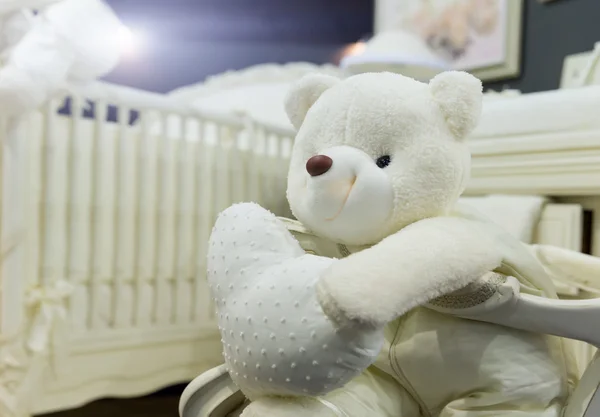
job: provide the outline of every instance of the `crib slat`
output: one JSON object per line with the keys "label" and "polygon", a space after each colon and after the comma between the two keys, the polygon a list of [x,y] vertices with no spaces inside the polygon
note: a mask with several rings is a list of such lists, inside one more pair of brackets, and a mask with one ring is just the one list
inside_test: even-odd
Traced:
{"label": "crib slat", "polygon": [[[203,154],[201,160],[201,171],[199,180],[202,184],[198,210],[200,214],[198,234],[199,243],[198,248],[198,253],[196,259],[197,264],[195,308],[195,318],[199,323],[206,324],[208,318],[206,314],[212,299],[208,294],[206,280],[206,275],[208,240],[217,214],[216,209],[216,195],[218,190],[216,190],[217,160],[218,156],[216,152],[217,144],[209,144],[205,140],[202,148]],[[205,129],[204,134],[210,132],[209,128],[214,126],[208,126],[204,124]]]}
{"label": "crib slat", "polygon": [[[28,221],[26,238],[26,254],[25,263],[27,284],[31,286],[39,285],[43,251],[43,242],[42,233],[46,191],[45,187],[46,159],[45,136],[44,131],[46,123],[43,112],[33,112],[26,119],[28,141],[27,148],[28,161],[27,165],[28,171],[27,180],[30,185],[29,200],[27,204],[28,212],[27,217]],[[21,143],[27,143],[24,139]]]}
{"label": "crib slat", "polygon": [[239,200],[243,202],[248,202],[250,193],[250,166],[248,162],[248,157],[250,154],[251,148],[249,143],[249,134],[248,127],[249,123],[246,123],[246,127],[236,136],[236,153],[238,169],[237,183],[239,187]]}
{"label": "crib slat", "polygon": [[170,260],[170,269],[168,285],[171,293],[170,308],[168,319],[169,323],[174,323],[179,315],[180,299],[183,295],[178,292],[183,286],[179,272],[179,257],[183,248],[181,242],[181,232],[180,227],[182,184],[182,172],[185,168],[185,164],[181,153],[184,149],[186,130],[186,122],[185,118],[177,116],[175,120],[177,126],[178,136],[168,140],[172,148],[173,158],[171,171],[172,175],[171,186],[172,190],[171,197],[172,204],[168,213],[171,226],[173,239],[171,244],[172,252]]}
{"label": "crib slat", "polygon": [[[24,297],[27,280],[23,278],[23,255],[27,254],[21,251],[28,235],[23,235],[23,231],[27,231],[27,218],[23,216],[23,205],[28,203],[29,190],[23,189],[22,185],[27,175],[27,150],[23,146],[27,139],[27,130],[22,124],[0,118],[0,213],[0,236],[2,260],[0,270],[0,337],[11,338],[23,328],[24,310]],[[13,152],[6,152],[9,148]]]}
{"label": "crib slat", "polygon": [[250,170],[249,175],[249,196],[248,200],[257,203],[261,200],[260,193],[261,179],[260,177],[261,169],[260,165],[262,161],[260,159],[260,137],[259,139],[260,131],[254,122],[248,125],[249,131],[249,142],[248,165]]}
{"label": "crib slat", "polygon": [[280,175],[282,162],[280,158],[281,148],[280,137],[276,134],[271,134],[269,138],[271,143],[268,157],[269,165],[269,175],[270,177],[268,193],[270,206],[272,211],[277,214],[281,214],[282,204],[282,200],[284,200],[285,193],[281,193],[280,185],[282,182],[282,178]]}
{"label": "crib slat", "polygon": [[190,271],[192,271],[193,287],[193,303],[189,320],[194,321],[200,317],[206,297],[205,296],[206,287],[204,283],[205,272],[201,270],[205,263],[201,262],[202,254],[202,250],[206,250],[202,233],[204,220],[202,208],[202,200],[204,189],[206,186],[203,175],[205,171],[203,158],[205,153],[205,145],[204,141],[205,125],[200,119],[194,119],[197,124],[196,136],[193,141],[195,148],[193,155],[193,198],[191,208],[193,212],[193,222],[192,226],[193,234],[192,247],[190,261]]}
{"label": "crib slat", "polygon": [[44,107],[44,129],[41,147],[40,186],[40,202],[38,214],[39,233],[38,238],[39,247],[38,250],[38,259],[39,265],[37,281],[38,285],[45,285],[46,283],[44,270],[46,258],[47,220],[48,192],[49,184],[50,164],[49,162],[52,137],[56,124],[54,118],[57,106],[55,101],[51,101]]}
{"label": "crib slat", "polygon": [[232,167],[232,134],[232,129],[227,126],[221,126],[219,130],[219,138],[217,152],[218,163],[216,164],[217,172],[215,179],[216,181],[214,185],[217,193],[215,212],[215,216],[213,222],[216,221],[216,216],[233,202],[232,181],[231,175]]}
{"label": "crib slat", "polygon": [[228,156],[231,162],[230,161],[231,172],[229,178],[229,186],[231,190],[231,203],[238,203],[243,201],[243,194],[241,186],[243,176],[242,169],[243,169],[239,144],[240,144],[240,131],[236,128],[232,133],[232,142]]}
{"label": "crib slat", "polygon": [[138,180],[139,200],[139,208],[137,228],[139,246],[137,250],[136,263],[136,300],[135,323],[136,327],[146,327],[151,325],[154,319],[153,314],[155,294],[154,279],[156,272],[156,263],[157,241],[159,237],[157,230],[158,203],[157,190],[159,150],[158,145],[158,137],[162,128],[160,119],[155,112],[146,111],[141,114],[142,132],[140,147],[140,160]]}
{"label": "crib slat", "polygon": [[111,285],[111,297],[113,301],[110,323],[117,328],[124,327],[123,296],[124,289],[122,272],[120,269],[122,257],[120,256],[121,252],[125,246],[122,241],[122,208],[123,186],[122,182],[124,178],[122,170],[123,162],[123,146],[125,139],[123,130],[130,111],[122,105],[117,108],[117,115],[118,129],[115,135],[113,147],[111,150],[113,172],[112,177],[111,192],[112,196],[111,219],[111,229],[110,236],[112,251],[112,255],[110,261],[110,273],[108,277]]}
{"label": "crib slat", "polygon": [[161,120],[165,128],[159,138],[160,147],[157,184],[158,208],[157,222],[158,238],[156,249],[156,268],[154,277],[155,295],[154,315],[155,323],[162,326],[169,323],[171,317],[173,282],[172,271],[173,257],[174,227],[173,223],[175,174],[174,152],[176,140],[169,138],[168,123],[168,115],[162,115]]}
{"label": "crib slat", "polygon": [[91,190],[92,194],[92,228],[90,236],[90,263],[89,268],[91,282],[89,286],[90,291],[89,330],[96,332],[108,328],[112,301],[107,281],[111,274],[110,261],[111,257],[110,238],[106,233],[110,231],[112,199],[110,195],[111,175],[113,171],[111,149],[112,140],[107,122],[108,106],[106,102],[96,102],[96,112],[92,156]]}
{"label": "crib slat", "polygon": [[256,130],[258,143],[257,155],[258,181],[257,194],[256,198],[258,203],[268,209],[267,199],[269,182],[268,181],[268,169],[269,165],[268,154],[268,138],[264,128],[259,126]]}
{"label": "crib slat", "polygon": [[140,273],[140,256],[142,217],[141,213],[142,187],[142,180],[145,154],[143,151],[146,140],[149,134],[149,124],[146,117],[147,113],[141,112],[139,115],[141,130],[139,137],[135,137],[133,151],[133,158],[135,161],[135,172],[133,180],[133,209],[134,220],[132,250],[132,273],[134,298],[133,307],[133,315],[132,326],[136,327],[140,325],[142,321],[142,303],[144,288],[144,282]]}
{"label": "crib slat", "polygon": [[118,130],[114,151],[114,192],[115,198],[113,212],[113,230],[112,235],[114,252],[111,277],[113,281],[113,296],[114,304],[112,321],[115,328],[123,328],[132,326],[133,312],[133,289],[130,281],[133,271],[132,265],[134,236],[134,228],[135,220],[132,207],[135,200],[135,189],[133,185],[136,168],[136,162],[132,150],[134,138],[130,134],[129,122],[130,110],[127,106],[120,106],[118,112]]}
{"label": "crib slat", "polygon": [[69,173],[70,165],[69,161],[71,137],[71,128],[68,119],[58,117],[57,110],[61,102],[57,100],[53,100],[47,107],[47,125],[46,138],[49,149],[48,155],[47,190],[45,208],[44,258],[42,268],[42,274],[44,285],[48,285],[65,277],[68,272],[68,242],[69,190]]}
{"label": "crib slat", "polygon": [[192,148],[190,140],[190,120],[184,117],[180,121],[181,138],[177,140],[176,159],[176,167],[177,173],[175,195],[175,229],[176,237],[174,242],[173,273],[175,279],[174,284],[174,297],[172,322],[181,324],[189,321],[192,294],[191,279],[192,270],[186,267],[190,264],[188,259],[193,256],[191,252],[193,213],[193,203],[191,199],[194,193],[193,160],[190,154]]}
{"label": "crib slat", "polygon": [[65,188],[65,198],[64,221],[65,225],[64,236],[64,273],[63,278],[67,280],[71,279],[71,263],[72,255],[71,251],[72,243],[72,233],[74,228],[72,223],[74,212],[73,208],[75,195],[74,194],[75,181],[73,177],[74,170],[76,169],[75,163],[76,159],[75,154],[78,147],[77,138],[80,133],[81,121],[81,98],[76,96],[71,96],[71,105],[70,130],[67,135],[65,147],[66,171],[63,185]]}
{"label": "crib slat", "polygon": [[248,150],[245,159],[246,164],[245,166],[247,170],[246,175],[248,176],[247,189],[245,196],[245,201],[254,202],[258,202],[259,182],[259,173],[257,163],[257,151],[256,128],[255,123],[251,119],[247,119],[245,129],[247,133]]}
{"label": "crib slat", "polygon": [[68,270],[68,278],[75,286],[74,293],[70,299],[69,308],[70,320],[75,331],[83,332],[87,326],[87,308],[88,302],[87,287],[88,269],[90,253],[89,227],[90,223],[91,188],[92,142],[89,131],[92,126],[88,121],[84,120],[82,114],[85,103],[81,97],[75,96],[71,102],[71,129],[69,143],[69,170],[67,183],[68,197],[67,224],[68,230],[66,246],[66,251]]}

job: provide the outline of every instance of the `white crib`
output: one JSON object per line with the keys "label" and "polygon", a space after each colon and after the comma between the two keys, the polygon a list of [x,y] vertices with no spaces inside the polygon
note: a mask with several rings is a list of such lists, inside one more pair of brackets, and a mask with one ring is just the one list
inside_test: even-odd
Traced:
{"label": "white crib", "polygon": [[[220,363],[220,347],[205,281],[204,264],[208,236],[217,212],[237,201],[254,200],[282,216],[289,214],[285,197],[286,160],[291,148],[291,137],[285,132],[240,118],[196,112],[166,97],[101,83],[71,97],[71,116],[57,114],[64,100],[56,99],[39,111],[4,123],[2,157],[2,203],[1,242],[2,264],[0,310],[0,416],[16,417],[74,407],[103,396],[137,396],[174,383],[190,380],[201,372]],[[107,121],[111,103],[118,105],[116,123]],[[178,135],[164,128],[166,118],[179,125]],[[137,123],[131,123],[134,111],[140,114]]]}

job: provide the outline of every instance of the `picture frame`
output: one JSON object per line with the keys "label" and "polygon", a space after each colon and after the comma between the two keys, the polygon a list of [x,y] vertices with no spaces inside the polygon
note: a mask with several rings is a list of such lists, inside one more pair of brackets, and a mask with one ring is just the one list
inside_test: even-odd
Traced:
{"label": "picture frame", "polygon": [[496,81],[506,79],[515,78],[519,76],[521,72],[522,52],[523,11],[523,6],[524,0],[503,0],[506,4],[505,37],[505,55],[503,63],[475,68],[463,68],[483,81]]}
{"label": "picture frame", "polygon": [[524,0],[376,0],[375,23],[375,33],[399,30],[409,30],[421,38],[433,51],[447,62],[452,69],[468,71],[484,81],[494,81],[518,77],[521,72],[521,65]]}

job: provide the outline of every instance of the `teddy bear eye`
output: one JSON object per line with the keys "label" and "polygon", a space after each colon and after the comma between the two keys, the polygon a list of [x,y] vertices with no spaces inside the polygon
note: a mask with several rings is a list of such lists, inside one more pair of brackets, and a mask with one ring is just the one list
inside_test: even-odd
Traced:
{"label": "teddy bear eye", "polygon": [[377,166],[382,169],[388,166],[391,162],[391,157],[388,155],[384,155],[377,158],[376,163]]}

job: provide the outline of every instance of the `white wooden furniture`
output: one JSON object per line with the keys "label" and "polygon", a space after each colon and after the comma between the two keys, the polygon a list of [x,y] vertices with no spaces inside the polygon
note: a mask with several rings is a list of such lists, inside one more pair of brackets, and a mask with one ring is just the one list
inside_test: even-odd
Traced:
{"label": "white wooden furniture", "polygon": [[204,82],[180,88],[169,93],[169,97],[198,110],[207,110],[240,115],[245,115],[260,123],[267,124],[290,130],[292,126],[288,119],[284,109],[284,98],[292,84],[307,74],[317,72],[343,78],[347,74],[341,69],[331,65],[318,65],[301,62],[294,62],[282,65],[276,64],[265,64],[253,66],[239,71],[231,71],[210,77]]}
{"label": "white wooden furniture", "polygon": [[[220,362],[220,344],[205,282],[204,263],[208,235],[217,213],[236,201],[256,200],[278,214],[288,214],[285,196],[285,172],[292,139],[286,133],[240,117],[191,109],[168,97],[100,83],[73,96],[70,116],[56,114],[64,100],[56,99],[38,111],[16,120],[3,121],[0,164],[2,200],[0,230],[2,259],[0,285],[0,417],[19,417],[71,408],[105,396],[125,397],[142,395],[172,384],[187,381]],[[168,135],[164,120],[178,123],[180,135]],[[118,123],[108,122],[107,114],[115,112],[115,103]],[[139,121],[132,124],[134,110],[139,113]],[[91,115],[87,99],[95,102]]]}

